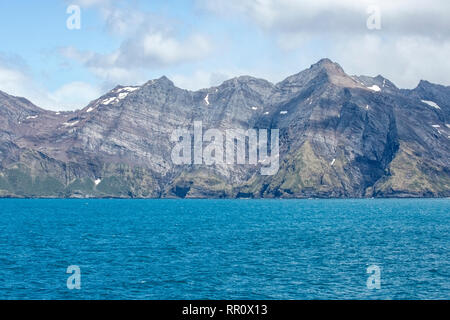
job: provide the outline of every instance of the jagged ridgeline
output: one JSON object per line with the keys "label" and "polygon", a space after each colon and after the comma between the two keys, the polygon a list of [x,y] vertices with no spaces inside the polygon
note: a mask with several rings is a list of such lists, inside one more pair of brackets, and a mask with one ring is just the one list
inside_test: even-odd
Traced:
{"label": "jagged ridgeline", "polygon": [[[132,198],[184,197],[193,198],[245,198],[364,197],[450,197],[450,88],[423,81],[413,90],[401,90],[384,77],[348,76],[337,63],[325,59],[277,84],[246,76],[229,80],[219,86],[194,92],[177,88],[166,76],[137,87],[117,87],[79,111],[71,112],[50,112],[37,107],[25,99],[11,96],[0,92],[0,197],[109,197]],[[279,129],[279,171],[273,176],[262,176],[257,165],[174,165],[171,160],[173,145],[169,138],[177,128],[192,128],[194,121],[201,121],[204,129]]]}

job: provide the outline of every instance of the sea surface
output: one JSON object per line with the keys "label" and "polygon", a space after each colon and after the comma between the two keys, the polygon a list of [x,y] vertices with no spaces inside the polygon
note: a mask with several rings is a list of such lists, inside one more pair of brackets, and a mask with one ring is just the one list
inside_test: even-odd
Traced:
{"label": "sea surface", "polygon": [[[284,299],[450,299],[450,199],[286,200],[30,200],[0,199],[0,299]],[[80,268],[80,289],[69,290],[67,268],[74,265]],[[369,289],[367,267],[379,268],[380,289]]]}

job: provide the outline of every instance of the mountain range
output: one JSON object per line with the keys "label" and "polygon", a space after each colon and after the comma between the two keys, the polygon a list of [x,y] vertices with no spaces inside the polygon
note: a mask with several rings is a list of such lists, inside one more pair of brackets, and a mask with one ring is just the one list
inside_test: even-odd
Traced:
{"label": "mountain range", "polygon": [[[194,91],[182,90],[166,77],[150,81],[141,86],[118,86],[80,110],[68,112],[55,112],[42,109],[25,99],[0,92],[0,197],[81,198],[98,197],[113,198],[317,198],[406,197],[450,197],[450,87],[423,81],[413,90],[399,89],[385,77],[349,76],[338,64],[324,58],[309,68],[276,84],[248,76],[231,79],[216,87]],[[256,165],[174,165],[170,159],[174,144],[169,138],[176,128],[192,128],[194,121],[202,121],[204,128],[233,129],[280,129],[279,171],[274,176],[262,176]]]}

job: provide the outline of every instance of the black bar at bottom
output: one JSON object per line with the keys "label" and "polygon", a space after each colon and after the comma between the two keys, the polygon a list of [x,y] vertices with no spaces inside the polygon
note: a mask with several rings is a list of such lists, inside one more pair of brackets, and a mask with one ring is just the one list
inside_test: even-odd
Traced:
{"label": "black bar at bottom", "polygon": [[295,318],[300,319],[309,314],[316,316],[332,314],[334,316],[341,314],[346,316],[351,315],[366,317],[368,315],[381,317],[386,315],[385,307],[398,308],[402,315],[419,312],[424,312],[429,306],[431,311],[436,312],[436,307],[445,307],[448,311],[449,301],[443,301],[211,301],[207,300],[203,301],[167,301],[162,301],[4,301],[0,302],[0,308],[4,311],[10,307],[16,316],[22,312],[32,312],[34,308],[38,309],[43,308],[46,314],[54,313],[75,316],[81,316],[110,313],[116,315],[129,316],[140,314],[142,319],[269,319],[290,319]]}

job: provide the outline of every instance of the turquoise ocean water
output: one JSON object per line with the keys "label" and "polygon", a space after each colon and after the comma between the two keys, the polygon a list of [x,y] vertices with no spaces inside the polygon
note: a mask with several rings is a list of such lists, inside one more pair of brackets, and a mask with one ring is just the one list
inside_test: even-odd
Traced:
{"label": "turquoise ocean water", "polygon": [[[0,204],[0,299],[450,299],[450,199],[286,200],[29,200],[1,199]],[[82,287],[78,290],[68,290],[66,269],[72,265],[80,266]],[[380,268],[381,289],[368,289],[366,283],[369,276],[366,269],[374,264]]]}

